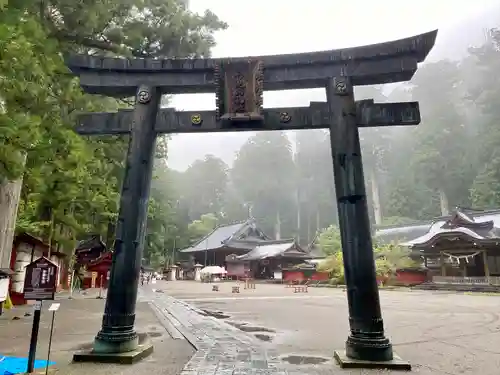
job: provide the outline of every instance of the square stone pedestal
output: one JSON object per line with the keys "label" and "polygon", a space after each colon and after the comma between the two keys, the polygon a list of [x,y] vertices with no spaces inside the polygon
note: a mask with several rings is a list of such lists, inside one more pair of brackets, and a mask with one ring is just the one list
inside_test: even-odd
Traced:
{"label": "square stone pedestal", "polygon": [[402,360],[399,356],[394,353],[393,356],[393,360],[389,361],[370,361],[360,360],[354,359],[347,357],[345,350],[341,351],[334,351],[334,357],[337,362],[341,368],[355,368],[378,369],[386,369],[407,371],[411,371],[411,365],[409,362]]}
{"label": "square stone pedestal", "polygon": [[133,364],[141,360],[150,355],[153,351],[153,346],[146,334],[139,334],[139,344],[136,350],[130,352],[118,353],[97,353],[92,350],[79,352],[73,355],[73,361],[76,362],[110,363],[119,364]]}

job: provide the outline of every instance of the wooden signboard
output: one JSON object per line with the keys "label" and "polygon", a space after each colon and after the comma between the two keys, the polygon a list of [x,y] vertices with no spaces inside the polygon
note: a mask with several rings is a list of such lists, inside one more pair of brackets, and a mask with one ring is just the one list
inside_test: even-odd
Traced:
{"label": "wooden signboard", "polygon": [[216,115],[217,119],[234,125],[235,122],[262,122],[264,119],[262,112],[263,96],[263,71],[262,62],[255,60],[244,61],[231,61],[221,62],[215,67],[214,76],[216,83],[216,100],[217,106]]}
{"label": "wooden signboard", "polygon": [[53,300],[56,290],[56,286],[58,266],[45,257],[43,257],[38,259],[26,266],[26,271],[24,285],[24,300]]}

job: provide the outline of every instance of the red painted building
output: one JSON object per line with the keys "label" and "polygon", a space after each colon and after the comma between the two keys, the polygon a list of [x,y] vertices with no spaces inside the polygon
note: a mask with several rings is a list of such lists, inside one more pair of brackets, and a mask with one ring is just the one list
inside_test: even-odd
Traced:
{"label": "red painted building", "polygon": [[52,262],[58,266],[57,282],[57,286],[59,290],[64,287],[67,276],[67,267],[66,254],[56,251],[52,249],[49,255],[49,245],[45,243],[41,240],[27,233],[20,233],[14,238],[11,256],[10,267],[13,272],[10,285],[10,295],[14,305],[21,305],[27,302],[23,299],[25,272],[25,267],[33,261],[43,256],[48,258]]}
{"label": "red painted building", "polygon": [[92,273],[96,271],[97,275],[94,287],[98,287],[107,288],[112,262],[112,251],[106,251],[98,258],[88,263],[87,268],[86,277],[84,278],[83,287],[86,288],[92,288]]}
{"label": "red painted building", "polygon": [[283,269],[283,281],[286,283],[291,283],[295,282],[298,283],[302,283],[307,281],[318,282],[316,281],[327,282],[330,278],[328,272],[320,272],[313,268],[302,268],[298,267],[298,268]]}
{"label": "red painted building", "polygon": [[97,275],[95,282],[94,287],[101,287],[106,288],[109,278],[109,274],[112,262],[112,252],[107,250],[106,246],[99,235],[94,235],[86,240],[80,242],[75,250],[76,261],[75,264],[75,277],[79,277],[82,289],[87,289],[92,287],[92,273],[96,271]]}

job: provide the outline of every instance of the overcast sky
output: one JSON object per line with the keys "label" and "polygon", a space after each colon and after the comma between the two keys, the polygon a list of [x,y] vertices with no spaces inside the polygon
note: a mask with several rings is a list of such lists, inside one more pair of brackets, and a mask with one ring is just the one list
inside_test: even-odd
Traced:
{"label": "overcast sky", "polygon": [[[306,1],[278,0],[190,0],[191,10],[202,13],[207,7],[230,25],[227,30],[216,35],[217,46],[213,51],[214,57],[259,55],[306,52],[356,46],[389,41],[436,29],[460,31],[460,26],[465,19],[478,18],[489,8],[499,5],[499,0],[377,0],[352,0],[345,2],[330,0],[310,0]],[[236,133],[216,134],[174,135],[169,145],[168,165],[176,169],[184,169],[195,160],[209,153],[223,157],[229,164],[234,154],[249,134]],[[324,100],[323,89],[280,92],[269,92],[264,94],[264,107],[308,105],[309,101]],[[215,108],[215,95],[195,95],[178,95],[174,97],[171,105],[180,110],[209,110]],[[431,54],[446,47],[439,44],[443,41],[443,32],[439,32],[435,50]]]}

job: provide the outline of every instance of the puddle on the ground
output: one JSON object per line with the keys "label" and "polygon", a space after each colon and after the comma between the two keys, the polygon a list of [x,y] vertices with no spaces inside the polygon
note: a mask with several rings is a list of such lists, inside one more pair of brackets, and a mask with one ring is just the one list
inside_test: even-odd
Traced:
{"label": "puddle on the ground", "polygon": [[272,340],[273,338],[272,336],[265,334],[264,334],[257,333],[253,335],[258,339],[262,341],[268,342]]}
{"label": "puddle on the ground", "polygon": [[320,357],[309,356],[293,355],[287,355],[289,356],[285,356],[281,357],[281,360],[290,364],[295,365],[315,365],[323,363],[328,361],[331,359]]}
{"label": "puddle on the ground", "polygon": [[202,309],[201,311],[202,311],[201,315],[207,316],[211,316],[216,318],[217,319],[226,319],[230,317],[230,316],[220,311],[214,311],[206,310]]}
{"label": "puddle on the ground", "polygon": [[263,327],[255,326],[251,326],[247,324],[249,323],[243,323],[228,321],[225,322],[237,328],[242,331],[247,332],[268,332],[273,333],[277,332],[275,330]]}
{"label": "puddle on the ground", "polygon": [[251,326],[243,325],[245,326],[236,327],[239,329],[245,332],[269,332],[274,333],[277,331],[263,327],[259,327]]}

